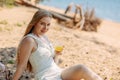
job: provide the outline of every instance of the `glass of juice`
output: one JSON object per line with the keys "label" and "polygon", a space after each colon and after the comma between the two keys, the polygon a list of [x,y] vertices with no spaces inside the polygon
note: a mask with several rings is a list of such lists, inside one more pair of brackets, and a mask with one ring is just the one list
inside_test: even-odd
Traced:
{"label": "glass of juice", "polygon": [[64,51],[63,50],[63,47],[65,46],[55,46],[55,51],[60,52]]}

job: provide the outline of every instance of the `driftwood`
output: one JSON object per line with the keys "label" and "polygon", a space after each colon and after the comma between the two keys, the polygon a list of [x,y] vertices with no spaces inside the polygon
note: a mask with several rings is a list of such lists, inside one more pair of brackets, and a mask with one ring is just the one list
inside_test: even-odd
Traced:
{"label": "driftwood", "polygon": [[[75,20],[75,18],[70,16],[65,15],[67,14],[62,14],[54,11],[50,11],[53,16],[53,18],[57,19],[59,23],[60,22],[64,22],[68,23],[72,21],[72,22],[76,22],[72,20]],[[40,7],[36,5],[31,3],[31,2],[24,0],[20,0],[18,1],[14,1],[17,3],[23,5],[29,6],[34,8],[41,9]],[[72,23],[75,24],[77,23]],[[75,26],[75,25],[74,24],[74,26]]]}
{"label": "driftwood", "polygon": [[72,20],[71,18],[71,21],[67,23],[67,26],[71,28],[76,28],[74,29],[79,28],[81,31],[82,29],[85,21],[84,16],[82,10],[82,9],[79,5],[75,5],[72,3],[69,5],[68,6],[65,11],[64,13],[67,14],[69,11],[70,13],[70,11],[74,5],[75,7],[75,12],[73,18]]}
{"label": "driftwood", "polygon": [[[52,11],[50,11],[53,16],[53,18],[58,19],[62,21],[66,21],[70,19],[74,19],[70,16],[69,16],[59,13]],[[42,9],[40,7],[36,5],[31,3],[31,2],[24,0],[20,0],[18,1],[14,1],[19,4],[24,5],[38,9]]]}
{"label": "driftwood", "polygon": [[[73,4],[68,5],[67,9],[65,10],[64,14],[57,12],[49,10],[51,14],[52,14],[54,19],[57,19],[58,23],[64,24],[66,27],[73,28],[75,29],[78,28],[81,30],[90,31],[96,31],[97,32],[98,27],[101,23],[101,20],[98,18],[94,16],[94,10],[90,11],[87,10],[83,15],[83,13],[82,9],[79,5],[75,5],[72,3]],[[35,8],[40,9],[41,9],[41,7],[35,4],[33,4],[30,2],[26,0],[21,0],[17,1],[14,1],[19,4],[24,5]],[[75,7],[75,11],[73,16],[71,16],[69,15],[68,17],[67,13],[70,11],[73,6],[74,5]]]}
{"label": "driftwood", "polygon": [[[100,18],[98,18],[95,16],[95,12],[94,9],[90,10],[91,9],[87,9],[83,15],[83,13],[82,9],[79,5],[75,5],[76,8],[75,13],[73,19],[74,20],[70,22],[73,23],[69,25],[73,27],[71,28],[79,28],[80,30],[89,31],[93,31],[97,32],[97,31],[100,26],[101,22],[102,22]],[[65,14],[71,10],[72,6],[72,4],[68,5],[67,10],[66,8]],[[79,12],[79,18],[78,18],[77,14],[78,16],[78,10]]]}
{"label": "driftwood", "polygon": [[102,21],[101,20],[101,19],[96,17],[94,13],[95,13],[94,9],[90,10],[91,9],[87,10],[86,11],[84,15],[85,17],[85,23],[83,29],[83,30],[88,31],[93,31],[97,32],[98,28],[99,28]]}

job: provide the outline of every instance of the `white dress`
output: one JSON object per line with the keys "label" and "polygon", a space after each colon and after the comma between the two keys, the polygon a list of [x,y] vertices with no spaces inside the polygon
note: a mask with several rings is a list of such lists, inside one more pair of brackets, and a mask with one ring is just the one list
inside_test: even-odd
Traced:
{"label": "white dress", "polygon": [[[54,58],[55,52],[54,54],[54,49],[52,45],[45,36],[43,36],[40,38],[35,35],[32,33],[29,34],[25,36],[27,37],[31,37],[35,40],[37,44],[37,48],[36,51],[31,54],[29,60],[32,66],[34,74],[35,74],[35,80],[62,80],[61,77],[61,73],[62,69],[58,67],[54,61],[53,56]],[[47,42],[45,42],[41,39],[43,38],[47,40]]]}

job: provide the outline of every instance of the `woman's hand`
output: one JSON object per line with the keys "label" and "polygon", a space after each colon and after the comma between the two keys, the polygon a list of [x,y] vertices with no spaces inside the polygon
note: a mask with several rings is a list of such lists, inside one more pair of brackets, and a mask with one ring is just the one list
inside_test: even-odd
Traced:
{"label": "woman's hand", "polygon": [[55,49],[55,53],[54,60],[56,64],[60,64],[61,60],[60,61],[59,55],[62,55],[62,52],[64,47],[62,46],[56,46]]}
{"label": "woman's hand", "polygon": [[60,51],[55,51],[55,54],[58,55],[62,55],[62,52]]}

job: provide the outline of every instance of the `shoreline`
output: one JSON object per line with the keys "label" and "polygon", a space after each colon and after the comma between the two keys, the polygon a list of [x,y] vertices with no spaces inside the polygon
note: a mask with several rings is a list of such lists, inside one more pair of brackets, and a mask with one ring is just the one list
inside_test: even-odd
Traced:
{"label": "shoreline", "polygon": [[[55,2],[57,1],[53,0],[50,0],[52,1],[45,1],[42,3],[41,4],[52,6],[54,6],[58,8],[65,9],[67,5],[68,5],[72,2],[76,4],[81,5],[84,9],[85,11],[88,7],[90,9],[94,8],[97,16],[100,17],[104,18],[102,19],[112,20],[116,22],[116,21],[119,22],[120,22],[120,14],[119,16],[120,11],[118,11],[118,7],[120,7],[119,5],[119,1],[114,1],[110,0],[108,4],[107,1],[102,0],[100,1],[95,1],[93,0],[89,1],[85,0],[87,1],[82,0],[78,1],[80,0],[74,0],[76,1],[71,0],[63,2],[65,1],[63,0]],[[62,5],[63,6],[60,5],[61,3]],[[111,11],[112,9],[112,13]]]}

